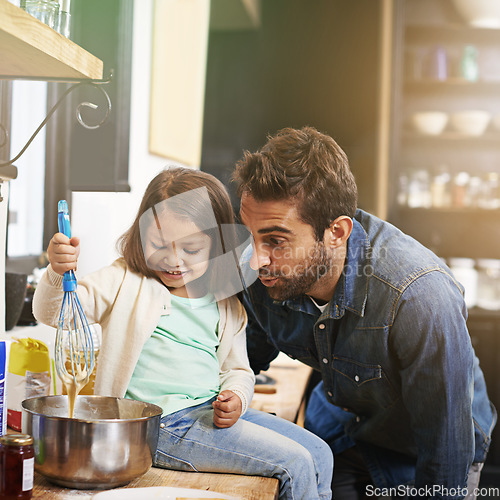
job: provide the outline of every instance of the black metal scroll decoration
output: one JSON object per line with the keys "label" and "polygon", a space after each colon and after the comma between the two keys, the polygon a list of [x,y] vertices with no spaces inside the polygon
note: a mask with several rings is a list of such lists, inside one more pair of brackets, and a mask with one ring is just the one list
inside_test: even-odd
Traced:
{"label": "black metal scroll decoration", "polygon": [[[105,98],[106,104],[106,109],[104,117],[96,125],[90,125],[83,120],[81,113],[82,108],[86,107],[95,110],[99,107],[96,104],[86,101],[79,104],[76,109],[76,117],[81,126],[91,130],[98,128],[104,124],[108,118],[112,108],[112,104],[108,94],[102,86],[111,82],[113,75],[112,69],[108,79],[104,80],[98,80],[80,81],[67,89],[65,91],[58,100],[24,146],[16,156],[7,162],[0,163],[0,168],[14,164],[24,153],[66,97],[73,91],[80,87],[88,85],[95,88],[100,91]],[[3,137],[0,147],[4,146],[8,139],[8,132],[4,126],[0,124],[0,131]],[[50,79],[44,79],[44,81],[50,81]],[[60,82],[62,80],[53,80]],[[75,80],[67,80],[66,82],[71,81]]]}

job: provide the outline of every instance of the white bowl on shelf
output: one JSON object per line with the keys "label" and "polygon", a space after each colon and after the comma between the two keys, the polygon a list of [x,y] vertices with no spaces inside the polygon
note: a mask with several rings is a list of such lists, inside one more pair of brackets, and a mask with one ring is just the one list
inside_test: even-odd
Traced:
{"label": "white bowl on shelf", "polygon": [[438,135],[442,133],[448,122],[449,118],[447,113],[439,111],[419,111],[421,112],[416,112],[411,115],[411,121],[416,131],[425,135]]}
{"label": "white bowl on shelf", "polygon": [[499,29],[500,27],[500,2],[497,0],[452,0],[455,7],[458,12],[468,24],[474,27],[480,28]]}
{"label": "white bowl on shelf", "polygon": [[490,113],[482,110],[468,110],[451,113],[450,117],[450,125],[455,131],[467,136],[481,136],[485,131],[491,119]]}

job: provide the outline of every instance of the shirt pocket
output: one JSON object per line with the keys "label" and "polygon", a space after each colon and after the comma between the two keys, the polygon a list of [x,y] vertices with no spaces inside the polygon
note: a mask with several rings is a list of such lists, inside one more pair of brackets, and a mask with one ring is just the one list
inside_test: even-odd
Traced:
{"label": "shirt pocket", "polygon": [[378,407],[387,408],[393,404],[398,396],[388,379],[380,365],[362,363],[345,358],[337,357],[333,357],[333,377],[334,389],[333,394],[334,404],[339,406],[348,408],[355,413],[372,413]]}

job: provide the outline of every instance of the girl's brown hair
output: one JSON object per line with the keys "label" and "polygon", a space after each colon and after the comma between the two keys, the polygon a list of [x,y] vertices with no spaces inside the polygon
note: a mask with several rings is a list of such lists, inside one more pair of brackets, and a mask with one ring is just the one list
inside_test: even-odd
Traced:
{"label": "girl's brown hair", "polygon": [[[140,222],[141,216],[147,211],[163,201],[180,194],[199,188],[206,188],[210,202],[210,207],[203,197],[191,199],[188,207],[184,207],[182,216],[187,217],[199,227],[208,227],[215,216],[218,227],[203,231],[212,238],[211,259],[225,253],[225,246],[231,247],[232,243],[228,240],[232,231],[224,230],[224,237],[222,237],[221,228],[229,228],[234,225],[234,216],[230,198],[224,185],[215,177],[205,172],[181,167],[172,167],[161,172],[150,182],[145,192],[135,219],[132,225],[120,238],[117,244],[118,250],[131,270],[147,277],[156,278],[156,272],[148,266],[143,251],[143,247],[141,239]],[[211,269],[211,290],[220,290],[216,282],[223,280],[223,270],[214,265]]]}

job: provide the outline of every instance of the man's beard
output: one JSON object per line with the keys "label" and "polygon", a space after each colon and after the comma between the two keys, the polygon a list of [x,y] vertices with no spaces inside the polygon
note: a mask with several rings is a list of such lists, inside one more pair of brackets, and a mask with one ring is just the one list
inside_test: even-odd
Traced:
{"label": "man's beard", "polygon": [[279,278],[274,286],[267,288],[268,294],[272,299],[280,301],[298,297],[307,293],[317,281],[328,273],[332,267],[332,258],[328,253],[322,242],[316,242],[314,247],[312,256],[306,259],[302,265],[297,266],[288,273],[284,274],[280,274],[272,273]]}

